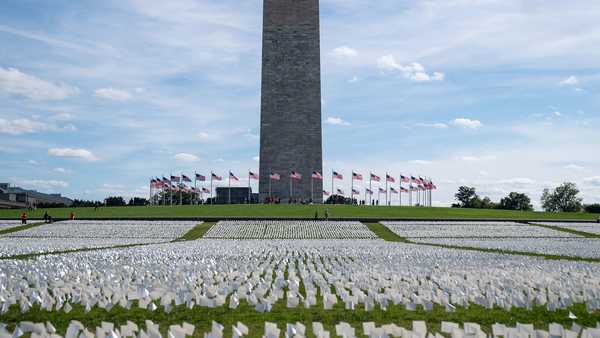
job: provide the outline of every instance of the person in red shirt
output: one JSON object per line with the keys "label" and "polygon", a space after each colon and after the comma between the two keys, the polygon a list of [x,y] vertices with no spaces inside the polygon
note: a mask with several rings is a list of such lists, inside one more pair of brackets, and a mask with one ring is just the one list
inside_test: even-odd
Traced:
{"label": "person in red shirt", "polygon": [[69,218],[70,220],[74,220],[75,219],[75,215],[74,212],[71,212]]}
{"label": "person in red shirt", "polygon": [[23,225],[27,224],[27,219],[28,217],[26,213],[24,211],[21,215],[21,221]]}

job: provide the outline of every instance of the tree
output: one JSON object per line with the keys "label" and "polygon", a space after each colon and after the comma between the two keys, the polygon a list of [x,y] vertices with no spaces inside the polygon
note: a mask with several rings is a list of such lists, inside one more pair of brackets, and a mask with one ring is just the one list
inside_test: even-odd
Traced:
{"label": "tree", "polygon": [[126,204],[126,203],[123,197],[119,196],[113,196],[106,198],[105,203],[106,201],[106,206],[125,206]]}
{"label": "tree", "polygon": [[600,204],[596,203],[594,204],[586,205],[584,209],[586,212],[591,213],[600,213]]}
{"label": "tree", "polygon": [[458,200],[461,208],[470,208],[475,207],[479,198],[476,193],[476,189],[474,187],[460,186],[458,191],[455,195],[456,200]]}
{"label": "tree", "polygon": [[130,199],[128,205],[131,206],[145,206],[149,204],[149,201],[146,199],[144,198],[134,197]]}
{"label": "tree", "polygon": [[502,198],[498,206],[499,209],[510,210],[528,211],[532,211],[533,209],[530,198],[526,194],[522,193],[515,192],[511,192],[506,198]]}
{"label": "tree", "polygon": [[582,210],[582,199],[576,196],[580,193],[575,183],[566,182],[552,191],[546,188],[544,190],[541,198],[542,206],[546,211],[553,212],[577,212]]}

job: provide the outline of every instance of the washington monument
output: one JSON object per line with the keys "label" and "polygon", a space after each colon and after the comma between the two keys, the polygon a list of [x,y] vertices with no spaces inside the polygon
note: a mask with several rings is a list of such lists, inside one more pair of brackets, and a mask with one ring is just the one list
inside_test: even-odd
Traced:
{"label": "washington monument", "polygon": [[[321,80],[320,55],[319,0],[264,0],[263,17],[262,89],[261,110],[260,173],[260,197],[262,202],[270,196],[286,201],[292,196],[292,199],[318,202],[322,202],[322,181],[310,179],[314,170],[322,174]],[[302,180],[294,180],[290,189],[290,176],[291,170],[301,174]],[[281,175],[281,181],[270,180],[270,172]]]}

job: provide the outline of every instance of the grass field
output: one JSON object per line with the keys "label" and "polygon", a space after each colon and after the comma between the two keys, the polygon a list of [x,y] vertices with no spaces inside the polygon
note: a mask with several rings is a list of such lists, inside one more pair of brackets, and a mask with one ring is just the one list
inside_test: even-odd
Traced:
{"label": "grass field", "polygon": [[[28,212],[30,218],[41,218],[46,210],[55,218],[67,218],[72,210],[78,219],[89,218],[182,218],[189,217],[204,218],[249,217],[306,218],[314,218],[316,212],[320,218],[324,218],[326,208],[331,218],[391,219],[396,218],[433,219],[493,219],[544,220],[552,219],[563,220],[594,220],[599,218],[600,214],[578,213],[562,213],[528,212],[498,210],[438,208],[404,207],[329,205],[205,205],[207,206],[139,207],[102,207],[97,209],[91,208],[74,208],[40,209]],[[0,218],[18,218],[23,210],[0,210]]]}

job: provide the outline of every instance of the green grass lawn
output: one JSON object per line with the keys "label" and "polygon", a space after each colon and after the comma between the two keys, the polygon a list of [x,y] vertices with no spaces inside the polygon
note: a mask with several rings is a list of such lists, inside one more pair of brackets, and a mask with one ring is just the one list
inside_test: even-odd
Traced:
{"label": "green grass lawn", "polygon": [[[576,213],[555,213],[473,209],[402,207],[331,205],[218,205],[207,206],[139,207],[103,207],[96,210],[92,208],[75,208],[41,209],[29,212],[29,216],[35,218],[41,218],[46,210],[55,218],[67,218],[71,211],[75,212],[77,218],[167,218],[189,217],[206,218],[237,217],[269,217],[292,218],[313,218],[316,211],[322,219],[327,208],[331,218],[356,218],[371,219],[409,218],[420,219],[428,218],[435,219],[503,219],[538,220],[549,219],[596,220],[600,214]],[[0,218],[10,218],[17,219],[23,210],[0,210]]]}
{"label": "green grass lawn", "polygon": [[[551,312],[542,307],[535,307],[530,310],[515,307],[509,311],[500,308],[488,309],[473,304],[469,308],[457,307],[456,312],[446,312],[442,306],[434,306],[433,311],[424,311],[420,305],[416,311],[408,311],[402,306],[390,305],[386,311],[377,307],[371,311],[365,311],[363,306],[357,306],[355,310],[345,310],[341,301],[331,310],[324,310],[320,299],[318,304],[308,309],[302,307],[287,309],[283,300],[274,304],[272,312],[260,313],[243,301],[235,311],[226,306],[215,308],[206,308],[196,307],[191,310],[184,306],[175,307],[170,313],[165,313],[161,305],[157,310],[152,311],[134,306],[129,310],[116,306],[110,311],[95,307],[87,314],[81,305],[73,305],[73,310],[68,314],[61,311],[45,311],[36,306],[26,313],[21,313],[18,307],[14,306],[5,314],[1,315],[0,319],[9,325],[9,329],[13,329],[15,324],[22,321],[43,322],[49,321],[54,324],[60,334],[64,334],[70,321],[75,319],[91,330],[101,325],[102,321],[112,322],[116,325],[124,325],[129,320],[135,323],[141,328],[145,328],[144,321],[148,319],[159,325],[164,337],[169,325],[187,322],[196,326],[195,337],[202,337],[204,332],[208,332],[213,320],[225,326],[224,337],[231,337],[231,326],[240,321],[249,327],[250,331],[249,337],[261,337],[264,332],[264,321],[275,322],[281,330],[285,332],[285,324],[300,322],[307,326],[307,336],[311,336],[311,322],[320,322],[335,336],[335,325],[341,322],[347,322],[355,328],[358,337],[362,337],[362,323],[372,321],[379,326],[392,323],[411,330],[413,319],[426,321],[429,332],[440,332],[441,321],[451,321],[460,323],[473,322],[480,324],[486,333],[491,333],[491,326],[497,322],[514,327],[517,323],[533,323],[536,329],[548,330],[548,323],[559,323],[570,328],[573,322],[588,327],[595,327],[600,318],[600,312],[588,313],[584,305],[578,304],[566,309]],[[575,321],[568,318],[569,310],[579,317]]]}

